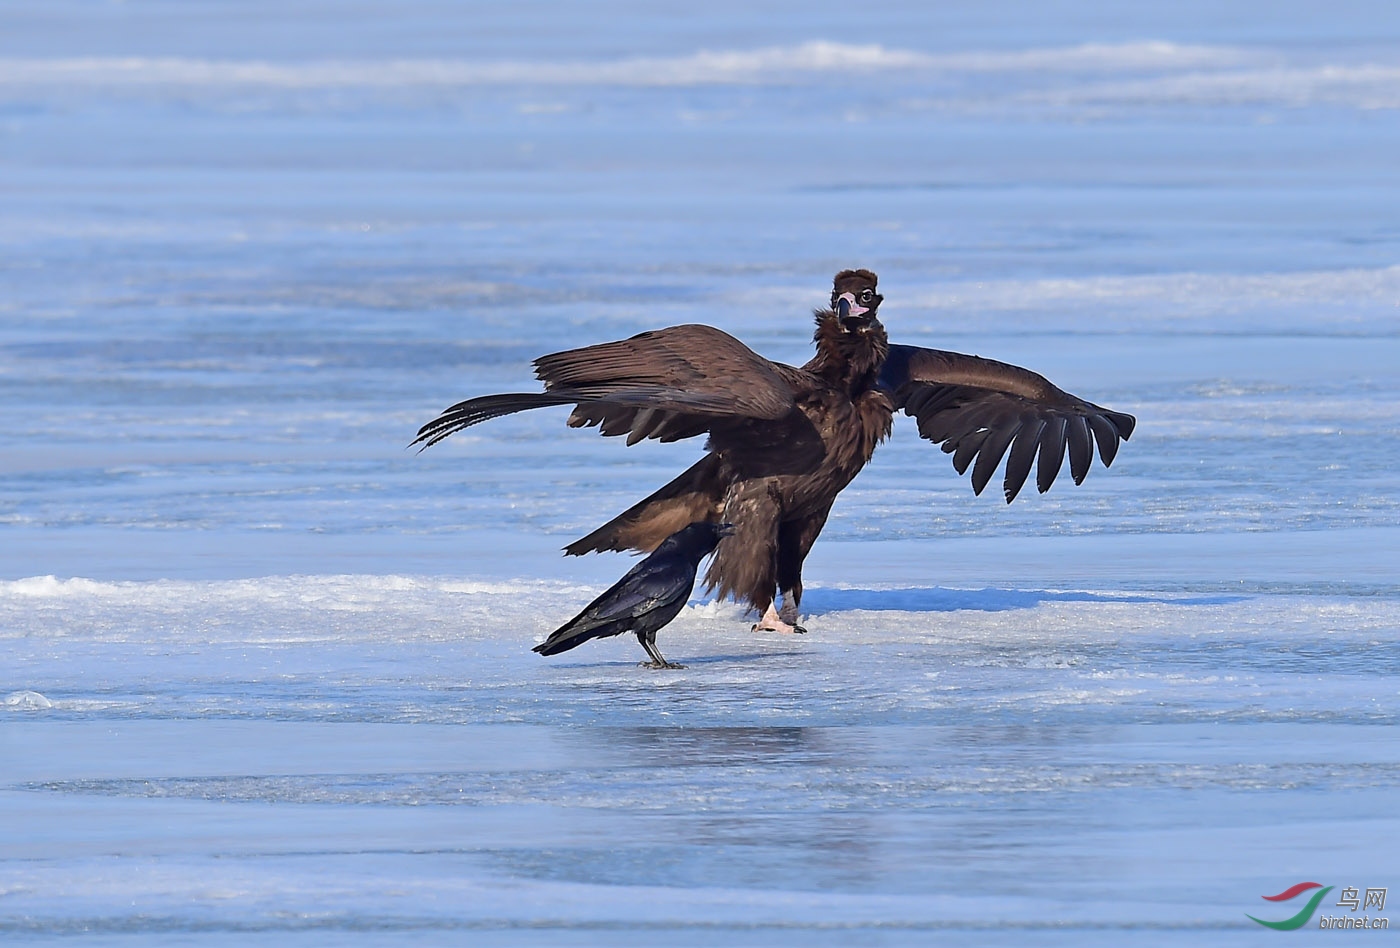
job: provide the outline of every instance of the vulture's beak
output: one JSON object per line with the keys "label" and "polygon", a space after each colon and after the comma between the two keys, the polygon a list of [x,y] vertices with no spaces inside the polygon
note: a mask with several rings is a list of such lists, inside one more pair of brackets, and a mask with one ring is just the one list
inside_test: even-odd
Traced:
{"label": "vulture's beak", "polygon": [[867,320],[863,317],[869,312],[868,308],[857,304],[854,295],[848,292],[840,295],[835,301],[834,308],[840,325],[843,331],[850,332],[863,326]]}

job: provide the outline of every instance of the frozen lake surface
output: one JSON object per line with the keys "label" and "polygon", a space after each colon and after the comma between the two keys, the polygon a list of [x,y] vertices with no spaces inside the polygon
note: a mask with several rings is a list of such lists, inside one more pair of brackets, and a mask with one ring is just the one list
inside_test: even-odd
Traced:
{"label": "frozen lake surface", "polygon": [[[0,936],[6,943],[283,944],[927,944],[1233,944],[1279,938],[1244,917],[1285,918],[1298,904],[1260,901],[1302,880],[1363,888],[1400,883],[1386,840],[1400,835],[1400,375],[1400,16],[1386,5],[1094,8],[1081,2],[921,11],[905,5],[708,5],[702,15],[662,14],[643,4],[517,4],[485,12],[447,4],[98,6],[63,1],[0,10],[0,846]],[[683,672],[646,672],[635,642],[608,639],[548,661],[528,651],[632,562],[618,556],[563,560],[557,550],[691,463],[698,444],[624,446],[565,426],[556,410],[474,428],[420,455],[404,448],[420,424],[460,397],[531,387],[531,357],[685,321],[725,327],[769,357],[801,363],[833,272],[850,265],[878,271],[891,338],[1030,365],[1072,392],[1140,418],[1113,468],[1007,505],[973,492],[906,419],[839,503],[807,567],[809,636],[755,636],[737,606],[698,599],[658,639]]]}

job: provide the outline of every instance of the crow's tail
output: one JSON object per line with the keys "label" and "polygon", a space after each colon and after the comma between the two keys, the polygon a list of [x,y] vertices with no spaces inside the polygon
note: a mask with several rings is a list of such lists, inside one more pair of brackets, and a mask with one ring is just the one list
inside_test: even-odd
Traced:
{"label": "crow's tail", "polygon": [[572,649],[593,638],[598,637],[604,632],[598,626],[588,627],[580,627],[576,621],[570,623],[552,633],[546,641],[534,647],[532,651],[547,656],[557,654]]}

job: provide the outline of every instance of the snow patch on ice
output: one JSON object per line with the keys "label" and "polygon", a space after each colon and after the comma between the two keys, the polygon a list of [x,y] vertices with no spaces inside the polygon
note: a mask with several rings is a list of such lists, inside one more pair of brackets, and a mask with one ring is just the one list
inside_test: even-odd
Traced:
{"label": "snow patch on ice", "polygon": [[895,70],[921,70],[941,72],[1133,71],[1231,66],[1258,56],[1230,47],[1145,41],[1110,44],[1095,43],[1004,52],[996,51],[938,54],[890,48],[880,44],[856,44],[819,40],[793,45],[741,50],[703,50],[688,55],[665,57],[634,57],[602,62],[499,61],[493,62],[436,59],[359,61],[280,62],[137,57],[13,58],[0,60],[0,85],[233,86],[296,89],[427,87],[460,87],[480,85],[607,85],[654,87],[762,82],[796,74],[839,74]]}
{"label": "snow patch on ice", "polygon": [[52,575],[46,575],[19,579],[14,581],[0,581],[0,597],[54,598],[87,595],[111,594],[119,591],[119,587],[125,584],[99,582],[83,578],[76,578],[61,580]]}
{"label": "snow patch on ice", "polygon": [[[1021,280],[985,280],[952,282],[914,296],[907,302],[918,307],[966,310],[1017,310],[1085,303],[1151,302],[1161,304],[1164,319],[1183,314],[1217,313],[1243,307],[1272,307],[1279,303],[1327,304],[1352,303],[1380,304],[1394,309],[1400,306],[1400,265],[1377,268],[1254,274],[1220,273],[1184,273]],[[1400,327],[1400,310],[1387,314]]]}
{"label": "snow patch on ice", "polygon": [[1400,67],[1382,64],[1326,65],[1279,67],[1214,73],[1202,72],[1027,92],[1025,101],[1054,106],[1071,106],[1092,104],[1221,106],[1276,105],[1287,107],[1338,106],[1370,110],[1400,108]]}
{"label": "snow patch on ice", "polygon": [[7,695],[3,700],[3,705],[7,708],[17,710],[46,710],[54,707],[53,702],[42,694],[31,690],[22,690]]}
{"label": "snow patch on ice", "polygon": [[48,575],[0,582],[0,602],[13,598],[119,598],[129,602],[167,600],[205,596],[231,600],[294,601],[325,604],[331,607],[351,608],[407,593],[426,591],[466,595],[518,595],[538,591],[541,587],[556,590],[580,589],[574,584],[552,581],[481,581],[393,575],[364,575],[280,576],[220,581],[157,580],[148,582],[100,581],[79,577],[63,579]]}

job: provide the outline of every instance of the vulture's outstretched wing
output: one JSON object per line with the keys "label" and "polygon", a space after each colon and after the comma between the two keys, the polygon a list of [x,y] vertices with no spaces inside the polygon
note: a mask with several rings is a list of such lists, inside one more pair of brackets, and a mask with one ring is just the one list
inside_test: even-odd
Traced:
{"label": "vulture's outstretched wing", "polygon": [[648,437],[667,442],[709,433],[719,447],[734,440],[758,451],[784,449],[789,456],[821,452],[820,438],[796,405],[792,368],[768,361],[725,332],[704,325],[683,325],[640,334],[628,339],[543,356],[535,361],[536,373],[546,391],[485,396],[457,403],[420,429],[414,443],[428,447],[464,428],[510,413],[554,405],[574,404],[569,426],[598,426],[604,436],[626,435],[629,446]]}
{"label": "vulture's outstretched wing", "polygon": [[1128,440],[1135,426],[1134,416],[1105,409],[1062,391],[1038,374],[1012,365],[958,353],[892,344],[878,384],[889,393],[895,406],[917,420],[920,435],[953,456],[954,468],[962,475],[972,465],[972,485],[979,496],[1009,448],[1003,491],[1009,504],[1019,492],[1038,458],[1036,486],[1043,493],[1051,487],[1068,452],[1072,480],[1079,485],[1090,469],[1095,441],[1105,467],[1115,459],[1120,440]]}

